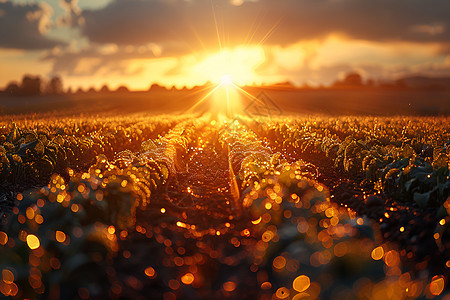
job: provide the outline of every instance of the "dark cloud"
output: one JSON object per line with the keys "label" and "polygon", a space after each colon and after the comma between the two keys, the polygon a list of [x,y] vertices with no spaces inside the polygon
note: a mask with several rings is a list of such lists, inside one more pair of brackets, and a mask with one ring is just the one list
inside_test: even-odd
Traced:
{"label": "dark cloud", "polygon": [[[423,43],[437,43],[441,44],[439,55],[450,53],[450,0],[434,0],[430,2],[419,0],[257,0],[248,0],[237,6],[226,0],[114,0],[101,9],[80,11],[77,5],[78,0],[60,0],[66,11],[66,23],[75,26],[80,26],[81,34],[90,40],[90,46],[82,51],[74,52],[67,49],[47,54],[43,59],[53,61],[53,73],[77,76],[99,74],[106,69],[117,74],[129,75],[126,61],[130,59],[178,56],[193,52],[206,51],[216,51],[219,47],[217,32],[219,32],[221,46],[233,46],[245,44],[258,44],[287,46],[302,40],[324,39],[332,33],[342,34],[350,38],[381,42],[401,41]],[[372,65],[360,65],[347,61],[338,62],[332,65],[314,68],[312,64],[317,58],[318,51],[303,49],[305,57],[304,65],[295,70],[286,70],[279,67],[278,73],[294,80],[298,83],[310,80],[329,83],[336,78],[336,74],[357,70],[376,78],[417,71],[408,69],[394,69],[388,66]],[[257,72],[263,74],[276,64],[275,58],[267,47],[266,52],[266,62],[259,67]],[[439,74],[448,74],[448,67],[442,68],[433,66],[428,69],[422,66],[418,72],[422,69]],[[180,61],[176,66],[167,72],[166,76],[176,75],[182,72],[184,62]]]}
{"label": "dark cloud", "polygon": [[[163,44],[175,42],[187,52],[191,50],[199,50],[218,46],[217,31],[219,31],[222,45],[232,46],[244,43],[255,44],[262,41],[266,44],[274,44],[287,45],[303,40],[325,37],[331,33],[340,33],[353,38],[380,41],[443,42],[450,42],[450,1],[446,0],[423,1],[419,0],[279,0],[248,1],[239,6],[233,5],[232,1],[222,0],[142,0],[114,0],[102,9],[84,11],[82,15],[85,21],[82,31],[91,41],[99,43],[115,43],[125,45],[137,45],[151,42]],[[272,28],[276,29],[270,34]]]}
{"label": "dark cloud", "polygon": [[301,1],[290,0],[281,2],[286,13],[285,21],[279,29],[285,36],[281,34],[273,37],[280,43],[289,43],[289,37],[310,38],[326,35],[333,32],[343,34],[352,38],[379,41],[439,42],[450,42],[450,2],[445,0],[438,0],[431,2],[419,0],[398,0],[394,1],[386,0],[333,0]]}
{"label": "dark cloud", "polygon": [[91,41],[99,43],[115,43],[121,45],[139,45],[154,42],[161,44],[177,44],[181,51],[185,53],[193,48],[198,49],[202,43],[210,44],[210,37],[216,34],[215,28],[211,26],[214,21],[211,11],[211,6],[209,6],[208,14],[205,14],[206,2],[202,1],[203,5],[197,1],[190,3],[183,1],[152,1],[132,0],[130,1],[114,1],[104,8],[99,10],[84,11],[82,15],[85,21],[83,32]]}
{"label": "dark cloud", "polygon": [[24,5],[14,4],[9,1],[4,2],[0,1],[0,48],[10,48],[30,50],[45,49],[54,47],[54,46],[63,44],[62,42],[51,39],[45,36],[45,34],[51,24],[50,20],[53,10],[44,2],[37,4],[38,3],[22,4]]}
{"label": "dark cloud", "polygon": [[[82,50],[74,52],[67,49],[48,51],[41,59],[46,60],[53,61],[53,66],[52,73],[70,76],[79,76],[94,75],[98,73],[100,69],[108,69],[110,73],[116,73],[122,75],[131,75],[127,70],[126,65],[122,62],[132,59],[149,59],[159,57],[160,49],[156,45],[150,44],[143,46],[136,47],[132,46],[124,47],[111,44],[100,45],[96,44]],[[89,62],[83,66],[85,61]],[[169,49],[169,53],[172,51]]]}

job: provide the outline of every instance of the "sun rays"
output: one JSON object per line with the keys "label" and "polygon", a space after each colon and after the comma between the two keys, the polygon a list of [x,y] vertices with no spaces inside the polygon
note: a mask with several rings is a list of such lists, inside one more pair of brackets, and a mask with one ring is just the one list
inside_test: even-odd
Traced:
{"label": "sun rays", "polygon": [[[206,84],[201,97],[188,111],[193,112],[207,104],[209,112],[214,116],[222,115],[230,118],[237,114],[242,113],[243,103],[245,99],[258,102],[258,99],[245,90],[243,86],[258,84],[262,83],[257,81],[257,68],[266,62],[265,52],[262,45],[277,29],[281,22],[281,18],[265,32],[261,32],[261,26],[264,14],[259,13],[255,19],[247,35],[240,46],[231,47],[227,42],[227,38],[226,26],[221,20],[215,8],[214,0],[211,0],[211,11],[214,29],[217,36],[217,42],[218,52],[209,54],[191,67],[190,72],[198,78],[202,78],[212,85]],[[255,36],[260,35],[259,39],[255,44]]]}

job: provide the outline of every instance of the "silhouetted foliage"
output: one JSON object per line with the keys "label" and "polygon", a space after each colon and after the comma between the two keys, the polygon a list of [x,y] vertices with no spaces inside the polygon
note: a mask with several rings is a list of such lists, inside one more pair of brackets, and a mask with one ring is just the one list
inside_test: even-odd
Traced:
{"label": "silhouetted foliage", "polygon": [[362,84],[362,79],[361,75],[355,72],[356,73],[351,73],[347,74],[343,82],[345,84],[351,86],[361,86]]}
{"label": "silhouetted foliage", "polygon": [[110,92],[110,89],[109,88],[106,84],[102,86],[100,90],[101,93],[106,93]]}
{"label": "silhouetted foliage", "polygon": [[46,91],[47,94],[57,95],[59,94],[63,94],[63,84],[62,80],[60,76],[55,76],[51,78],[51,79],[48,83]]}
{"label": "silhouetted foliage", "polygon": [[152,84],[149,90],[153,92],[158,91],[165,91],[167,90],[166,87],[162,86],[158,84],[154,83],[155,84]]}
{"label": "silhouetted foliage", "polygon": [[332,85],[335,87],[341,87],[348,88],[355,87],[359,87],[363,86],[363,83],[361,75],[355,72],[351,72],[347,74],[346,74],[343,80],[341,81],[337,81]]}
{"label": "silhouetted foliage", "polygon": [[75,93],[77,94],[81,94],[84,93],[84,89],[83,91],[82,87],[78,87],[78,88]]}
{"label": "silhouetted foliage", "polygon": [[22,95],[29,96],[33,96],[40,95],[41,93],[41,89],[42,81],[40,77],[40,76],[25,75],[23,78],[20,92]]}
{"label": "silhouetted foliage", "polygon": [[20,88],[17,82],[10,82],[5,89],[5,92],[9,95],[18,95],[20,92]]}
{"label": "silhouetted foliage", "polygon": [[292,82],[288,81],[284,81],[286,82],[280,82],[273,85],[276,87],[287,89],[294,89],[295,87],[295,86]]}
{"label": "silhouetted foliage", "polygon": [[129,90],[126,86],[122,85],[123,86],[119,86],[116,91],[116,92],[123,93],[129,92]]}

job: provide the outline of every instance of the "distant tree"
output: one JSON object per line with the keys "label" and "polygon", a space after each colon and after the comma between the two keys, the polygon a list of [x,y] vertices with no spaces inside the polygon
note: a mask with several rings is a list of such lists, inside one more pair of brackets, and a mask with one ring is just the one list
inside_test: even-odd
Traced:
{"label": "distant tree", "polygon": [[123,86],[119,86],[116,91],[116,92],[120,93],[124,93],[129,92],[129,90],[126,86],[122,85]]}
{"label": "distant tree", "polygon": [[67,94],[70,94],[68,95],[73,94],[72,86],[71,88],[70,86],[67,90]]}
{"label": "distant tree", "polygon": [[22,80],[21,90],[21,94],[28,96],[33,96],[42,94],[41,93],[41,89],[42,81],[40,77],[38,76],[25,75]]}
{"label": "distant tree", "polygon": [[346,74],[343,80],[341,81],[337,81],[332,85],[335,87],[342,87],[346,88],[357,87],[363,86],[362,76],[358,73],[354,72],[349,72],[351,73]]}
{"label": "distant tree", "polygon": [[102,86],[100,90],[101,93],[106,93],[110,92],[110,89],[109,88],[106,84]]}
{"label": "distant tree", "polygon": [[49,82],[48,82],[46,90],[47,94],[55,95],[62,94],[63,94],[63,84],[62,80],[60,76],[53,76]]}
{"label": "distant tree", "polygon": [[20,90],[21,90],[17,82],[10,82],[5,89],[5,93],[8,93],[6,94],[16,96],[20,94]]}
{"label": "distant tree", "polygon": [[355,72],[351,72],[346,75],[343,81],[344,84],[348,86],[361,86],[362,84],[362,76],[359,74]]}
{"label": "distant tree", "polygon": [[77,94],[81,94],[85,92],[84,91],[82,87],[78,87],[78,88],[75,93]]}
{"label": "distant tree", "polygon": [[150,91],[154,92],[159,91],[166,91],[166,87],[160,85],[156,83],[152,84],[149,90]]}
{"label": "distant tree", "polygon": [[280,87],[288,89],[294,89],[295,87],[295,85],[290,81],[286,81],[284,82],[280,82],[273,85],[279,87]]}
{"label": "distant tree", "polygon": [[87,91],[87,93],[96,93],[96,91],[94,87],[90,87]]}

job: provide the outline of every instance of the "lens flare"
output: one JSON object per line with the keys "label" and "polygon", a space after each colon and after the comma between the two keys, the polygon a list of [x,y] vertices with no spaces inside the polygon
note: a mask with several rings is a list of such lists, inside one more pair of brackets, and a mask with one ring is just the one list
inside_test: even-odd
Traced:
{"label": "lens flare", "polygon": [[233,83],[232,80],[232,76],[228,74],[227,75],[223,75],[221,78],[221,81],[222,85],[231,85]]}

